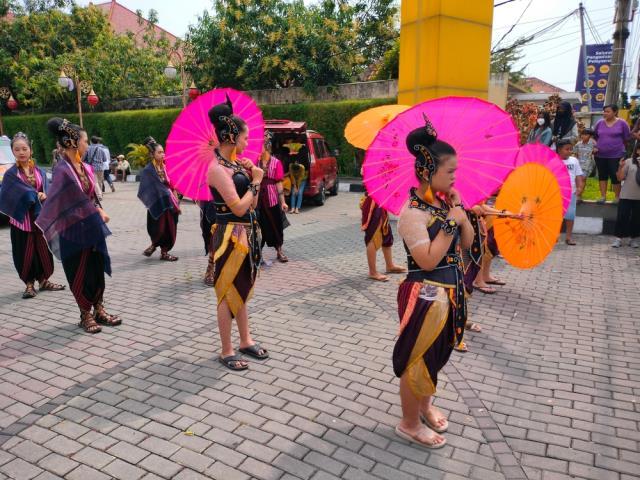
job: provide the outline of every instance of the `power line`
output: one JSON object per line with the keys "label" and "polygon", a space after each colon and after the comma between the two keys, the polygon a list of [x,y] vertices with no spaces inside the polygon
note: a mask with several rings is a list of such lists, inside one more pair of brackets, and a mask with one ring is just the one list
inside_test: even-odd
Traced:
{"label": "power line", "polygon": [[527,5],[522,12],[520,16],[516,22],[513,25],[500,39],[495,45],[493,48],[496,48],[502,41],[505,37],[509,35],[518,24],[523,17],[530,6],[532,4],[533,0],[529,0],[528,4]]}
{"label": "power line", "polygon": [[[532,20],[525,22],[520,22],[519,25],[521,26],[523,25],[536,23],[545,22],[549,20],[554,20],[565,17],[565,15],[561,16],[558,16],[541,18],[536,20]],[[494,27],[494,30],[500,30],[510,28],[511,24],[505,25],[498,27]],[[604,7],[606,8],[592,9],[591,12],[607,10],[611,10],[611,7]]]}
{"label": "power line", "polygon": [[[575,13],[575,10],[568,14],[558,20],[547,26],[531,34],[520,37],[523,41],[527,42],[538,36],[542,35],[560,26],[570,17]],[[491,54],[495,54],[507,50],[512,47],[507,47],[500,49],[495,50],[495,45],[492,49]]]}

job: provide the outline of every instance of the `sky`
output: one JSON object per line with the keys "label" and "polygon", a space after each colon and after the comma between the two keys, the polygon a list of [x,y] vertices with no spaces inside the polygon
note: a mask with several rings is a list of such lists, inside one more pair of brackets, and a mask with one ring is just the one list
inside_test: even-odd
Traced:
{"label": "sky", "polygon": [[[558,28],[537,38],[523,49],[524,57],[516,68],[526,67],[524,72],[529,76],[535,76],[547,82],[569,91],[574,91],[580,48],[580,25],[578,16],[574,15]],[[521,17],[515,28],[501,41],[500,46],[508,45],[521,36],[540,30],[579,7],[578,0],[514,0],[494,8],[493,37],[492,44],[496,44],[515,22]],[[177,9],[175,0],[119,0],[119,2],[134,11],[139,9],[146,13],[152,8],[158,11],[160,26],[177,36],[184,37],[189,25],[197,23],[198,15],[211,8],[212,0],[190,0],[179,3],[181,8]],[[595,36],[586,28],[586,43],[610,42],[613,31],[613,19],[616,0],[582,0],[585,8],[595,27]],[[631,88],[631,92],[635,92],[638,58],[640,51],[640,13],[636,21],[631,24],[631,35],[627,42],[627,55],[626,62],[634,72],[628,75],[628,84]],[[79,5],[87,5],[90,0],[78,0]],[[506,0],[495,0],[496,5]],[[314,0],[304,0],[310,3]]]}

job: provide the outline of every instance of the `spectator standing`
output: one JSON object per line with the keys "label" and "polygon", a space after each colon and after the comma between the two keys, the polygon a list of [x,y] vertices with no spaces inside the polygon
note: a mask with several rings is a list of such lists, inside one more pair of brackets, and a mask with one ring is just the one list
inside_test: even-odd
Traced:
{"label": "spectator standing", "polygon": [[[110,187],[112,192],[115,192],[115,188],[113,182],[111,178],[110,169],[110,154],[108,154],[105,158],[103,166],[103,172],[104,180],[108,183]],[[104,182],[103,181],[102,188],[103,193],[105,190],[104,186]]]}
{"label": "spectator standing", "polygon": [[[574,155],[578,160],[585,177],[585,179],[590,177],[595,167],[594,152],[595,146],[595,142],[592,137],[594,131],[590,129],[584,129],[580,135],[580,141],[574,145],[573,150]],[[578,199],[579,202],[582,201],[581,195]]]}
{"label": "spectator standing", "polygon": [[616,174],[621,159],[625,156],[626,150],[626,144],[631,137],[630,129],[626,121],[617,118],[618,109],[617,105],[613,105],[604,106],[603,113],[603,118],[597,122],[594,128],[594,136],[596,140],[595,160],[598,173],[600,191],[601,196],[597,203],[604,203],[606,199],[606,192],[609,178],[615,194],[615,204],[620,197],[621,186]]}
{"label": "spectator standing", "polygon": [[564,217],[566,228],[565,243],[570,246],[576,245],[572,238],[573,227],[575,219],[577,199],[583,192],[585,184],[585,177],[577,158],[571,155],[572,151],[572,145],[571,141],[567,139],[557,141],[556,150],[558,154],[563,161],[567,169],[570,176],[572,191],[572,197],[568,208]]}
{"label": "spectator standing", "polygon": [[556,116],[553,122],[552,133],[552,140],[554,144],[560,140],[569,140],[573,145],[578,139],[578,132],[577,123],[574,117],[572,106],[569,102],[563,101],[559,105],[556,111]]}
{"label": "spectator standing", "polygon": [[549,112],[543,111],[538,114],[538,116],[535,127],[531,131],[528,136],[527,143],[540,143],[550,147],[552,138],[551,122]]}
{"label": "spectator standing", "polygon": [[101,144],[102,140],[99,136],[91,136],[91,143],[85,156],[84,161],[92,167],[95,177],[95,192],[98,199],[100,202],[102,199],[102,188],[104,181],[104,176],[103,167],[105,159],[105,154],[109,160],[108,152],[107,154],[105,150]]}
{"label": "spectator standing", "polygon": [[618,207],[615,233],[616,237],[611,246],[615,248],[621,247],[623,238],[630,237],[630,246],[634,248],[640,247],[639,236],[640,238],[640,184],[638,184],[640,164],[639,158],[640,154],[640,144],[636,143],[635,150],[631,158],[621,160],[617,172],[617,179],[622,182],[619,204]]}

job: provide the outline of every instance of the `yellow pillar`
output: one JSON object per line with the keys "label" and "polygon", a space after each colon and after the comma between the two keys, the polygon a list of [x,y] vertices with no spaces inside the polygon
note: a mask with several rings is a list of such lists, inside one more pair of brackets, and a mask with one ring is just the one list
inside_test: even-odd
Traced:
{"label": "yellow pillar", "polygon": [[412,105],[430,99],[449,95],[470,96],[486,99],[488,92],[493,5],[493,0],[403,0],[401,7],[400,60],[399,69],[399,88],[398,103]]}

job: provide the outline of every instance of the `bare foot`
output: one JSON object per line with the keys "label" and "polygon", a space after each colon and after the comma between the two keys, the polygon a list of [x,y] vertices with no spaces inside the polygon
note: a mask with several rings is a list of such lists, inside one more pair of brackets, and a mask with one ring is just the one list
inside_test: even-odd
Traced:
{"label": "bare foot", "polygon": [[407,428],[402,421],[395,429],[396,433],[402,438],[409,441],[431,449],[440,448],[446,444],[446,439],[429,428],[423,425],[421,425],[415,428]]}
{"label": "bare foot", "polygon": [[428,409],[421,409],[421,413],[425,418],[430,428],[436,432],[441,433],[445,432],[448,428],[448,421],[445,415],[435,406],[431,405]]}
{"label": "bare foot", "polygon": [[378,281],[385,282],[389,280],[388,277],[378,272],[373,272],[375,273],[369,273],[369,275],[368,275],[370,279]]}
{"label": "bare foot", "polygon": [[401,266],[393,265],[392,266],[386,268],[386,273],[403,273],[407,271],[407,269]]}

